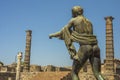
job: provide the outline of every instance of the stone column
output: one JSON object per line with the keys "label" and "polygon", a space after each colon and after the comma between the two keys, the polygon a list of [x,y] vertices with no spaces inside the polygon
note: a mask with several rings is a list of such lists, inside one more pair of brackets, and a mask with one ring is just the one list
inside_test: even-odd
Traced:
{"label": "stone column", "polygon": [[22,53],[23,52],[19,52],[17,56],[17,62],[16,75],[16,80],[20,80],[20,77],[21,65]]}
{"label": "stone column", "polygon": [[30,54],[31,48],[31,42],[32,34],[31,36],[32,32],[31,30],[27,30],[26,33],[26,47],[25,52],[24,65],[24,72],[29,72],[30,68],[30,58],[31,52]]}
{"label": "stone column", "polygon": [[106,23],[106,56],[105,69],[106,67],[105,71],[106,69],[105,73],[109,75],[112,75],[108,77],[111,78],[108,80],[114,80],[114,47],[113,43],[114,45],[113,40],[113,23],[112,22],[114,18],[111,16],[107,16],[109,17],[105,17]]}

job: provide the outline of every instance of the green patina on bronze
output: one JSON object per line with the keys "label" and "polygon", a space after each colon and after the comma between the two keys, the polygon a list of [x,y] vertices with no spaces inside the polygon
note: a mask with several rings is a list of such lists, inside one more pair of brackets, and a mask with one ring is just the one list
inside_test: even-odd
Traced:
{"label": "green patina on bronze", "polygon": [[[49,35],[49,38],[56,37],[62,40],[64,40],[66,46],[71,57],[72,60],[73,58],[72,74],[72,80],[80,80],[79,76],[78,75],[79,72],[87,60],[89,59],[90,62],[92,67],[93,72],[97,80],[105,80],[101,74],[100,72],[101,68],[100,51],[100,50],[97,44],[97,39],[95,35],[93,35],[93,28],[92,24],[88,19],[83,16],[83,9],[79,6],[75,6],[74,8],[73,6],[72,13],[72,17],[73,17],[69,22],[68,24],[63,27],[63,29],[58,32],[54,33]],[[75,42],[77,42],[80,46],[79,50],[77,52],[73,44]]]}

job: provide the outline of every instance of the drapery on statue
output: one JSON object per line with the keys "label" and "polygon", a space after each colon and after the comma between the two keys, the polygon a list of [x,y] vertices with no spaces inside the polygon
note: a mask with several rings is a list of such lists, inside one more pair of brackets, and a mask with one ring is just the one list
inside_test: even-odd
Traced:
{"label": "drapery on statue", "polygon": [[[97,40],[95,35],[93,35],[93,28],[92,24],[88,19],[83,16],[83,9],[79,6],[74,6],[72,9],[72,18],[67,25],[65,25],[61,31],[51,34],[49,36],[50,40],[53,37],[60,38],[58,39],[64,40],[66,46],[70,55],[73,60],[72,73],[72,80],[80,80],[79,76],[78,75],[79,72],[87,60],[89,59],[90,62],[92,67],[93,72],[97,80],[105,80],[101,74],[100,72],[101,68],[100,51],[100,50],[97,44]],[[73,42],[77,42],[80,46],[79,50],[77,52],[73,44]]]}

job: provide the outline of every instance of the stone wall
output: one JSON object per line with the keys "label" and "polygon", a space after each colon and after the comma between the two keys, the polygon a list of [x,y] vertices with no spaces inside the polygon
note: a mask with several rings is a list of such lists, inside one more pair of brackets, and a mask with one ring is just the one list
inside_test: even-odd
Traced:
{"label": "stone wall", "polygon": [[15,80],[16,73],[15,75],[15,73],[7,72],[0,72],[0,80]]}
{"label": "stone wall", "polygon": [[42,66],[41,69],[42,72],[50,72],[53,71],[51,72],[60,71],[71,71],[71,67],[57,67],[52,65],[48,65],[46,66]]}
{"label": "stone wall", "polygon": [[30,68],[30,72],[41,72],[42,70],[41,71],[41,66],[35,65],[31,65]]}

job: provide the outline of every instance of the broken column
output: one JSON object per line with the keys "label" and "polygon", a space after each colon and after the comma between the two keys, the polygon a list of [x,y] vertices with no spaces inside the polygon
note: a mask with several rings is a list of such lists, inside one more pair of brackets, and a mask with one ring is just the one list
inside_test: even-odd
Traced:
{"label": "broken column", "polygon": [[30,61],[31,49],[31,42],[32,34],[31,36],[32,32],[31,30],[27,30],[26,33],[26,47],[25,52],[24,65],[24,72],[29,72],[30,68]]}
{"label": "broken column", "polygon": [[[21,65],[22,53],[23,52],[19,52],[17,56],[17,62],[16,75],[16,80],[20,80],[20,77]],[[10,77],[9,79],[11,79]]]}

